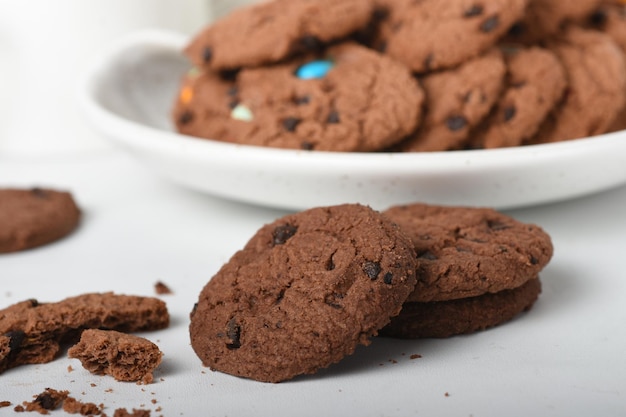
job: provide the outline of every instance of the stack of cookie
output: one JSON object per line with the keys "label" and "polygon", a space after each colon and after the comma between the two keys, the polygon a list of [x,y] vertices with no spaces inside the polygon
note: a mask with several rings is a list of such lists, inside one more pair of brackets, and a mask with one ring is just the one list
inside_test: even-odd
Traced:
{"label": "stack of cookie", "polygon": [[194,66],[184,77],[172,114],[177,130],[183,134],[233,143],[293,149],[353,152],[403,151],[413,152],[505,147],[561,141],[596,135],[624,127],[626,95],[626,7],[621,0],[486,0],[473,4],[463,0],[442,2],[435,0],[272,0],[240,8],[212,24],[192,39],[184,51]]}
{"label": "stack of cookie", "polygon": [[192,346],[204,365],[222,372],[266,382],[280,382],[302,374],[311,374],[353,353],[358,344],[366,344],[377,334],[404,338],[445,337],[476,331],[503,323],[532,306],[540,292],[539,273],[550,260],[553,250],[550,238],[539,226],[525,224],[489,209],[441,207],[418,204],[391,208],[383,214],[355,203],[337,206],[315,208],[283,217],[261,228],[242,249],[231,258],[204,287],[191,314],[190,334]]}

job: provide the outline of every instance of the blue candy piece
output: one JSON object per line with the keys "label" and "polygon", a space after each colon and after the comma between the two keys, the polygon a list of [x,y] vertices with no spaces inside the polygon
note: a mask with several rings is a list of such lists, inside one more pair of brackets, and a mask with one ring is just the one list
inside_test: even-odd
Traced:
{"label": "blue candy piece", "polygon": [[295,74],[298,78],[303,79],[317,79],[325,77],[328,72],[334,67],[334,62],[327,60],[317,60],[305,64],[298,68]]}

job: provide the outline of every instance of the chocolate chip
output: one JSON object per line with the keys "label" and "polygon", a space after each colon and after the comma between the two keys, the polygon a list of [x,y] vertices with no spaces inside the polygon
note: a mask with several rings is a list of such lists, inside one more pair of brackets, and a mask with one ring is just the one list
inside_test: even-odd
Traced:
{"label": "chocolate chip", "polygon": [[482,14],[484,10],[483,6],[479,5],[473,5],[473,6],[466,10],[464,14],[464,17],[468,18],[478,16]]}
{"label": "chocolate chip", "polygon": [[327,123],[330,124],[336,124],[340,123],[340,117],[338,112],[336,111],[331,111],[329,115],[328,114]]}
{"label": "chocolate chip", "polygon": [[310,96],[300,96],[302,97],[297,97],[293,99],[293,102],[297,105],[305,105],[310,103]]}
{"label": "chocolate chip", "polygon": [[509,36],[515,37],[519,37],[523,35],[526,31],[526,27],[522,22],[518,22],[514,24],[513,24],[509,30],[508,32]]}
{"label": "chocolate chip", "polygon": [[220,77],[227,81],[235,81],[239,73],[240,69],[233,69],[229,70],[224,70],[220,72]]}
{"label": "chocolate chip", "polygon": [[211,61],[213,57],[213,51],[211,47],[205,47],[202,51],[202,58],[203,62],[207,63]]}
{"label": "chocolate chip", "polygon": [[500,231],[508,229],[512,226],[510,226],[504,223],[500,222],[496,220],[488,220],[487,222],[487,226],[493,231]]}
{"label": "chocolate chip", "polygon": [[179,124],[184,125],[189,123],[193,120],[194,116],[194,115],[191,111],[187,110],[188,111],[184,111],[179,117],[178,120]]}
{"label": "chocolate chip", "polygon": [[446,121],[446,125],[450,131],[457,131],[462,129],[466,127],[468,123],[464,116],[450,116]]}
{"label": "chocolate chip", "polygon": [[232,350],[239,349],[241,346],[241,339],[240,341],[241,333],[241,329],[240,325],[236,321],[234,317],[229,320],[227,327],[226,336],[230,339],[230,343],[226,344],[227,349]]}
{"label": "chocolate chip", "polygon": [[363,266],[363,270],[366,274],[371,280],[376,280],[381,271],[381,267],[379,263],[371,261],[367,261]]}
{"label": "chocolate chip", "polygon": [[33,195],[38,198],[44,199],[48,198],[48,193],[44,190],[40,188],[36,187],[30,190]]}
{"label": "chocolate chip", "polygon": [[539,264],[539,260],[533,256],[531,256],[530,261],[532,265],[536,265]]}
{"label": "chocolate chip", "polygon": [[503,113],[504,121],[507,122],[514,118],[516,114],[516,109],[514,106],[510,106],[505,108]]}
{"label": "chocolate chip", "polygon": [[393,275],[391,272],[387,272],[384,276],[383,280],[385,284],[391,285],[393,282]]}
{"label": "chocolate chip", "polygon": [[287,224],[276,227],[272,234],[273,238],[273,242],[272,242],[274,246],[283,244],[287,242],[287,240],[294,236],[298,229],[297,227],[290,224]]}
{"label": "chocolate chip", "polygon": [[591,14],[589,18],[589,22],[592,26],[596,27],[601,28],[606,24],[608,17],[605,11],[603,10],[598,10]]}
{"label": "chocolate chip", "polygon": [[422,251],[424,252],[420,252],[417,257],[419,259],[432,260],[436,260],[439,258],[431,252],[429,251]]}
{"label": "chocolate chip", "polygon": [[484,21],[480,26],[480,30],[483,32],[488,33],[492,31],[498,27],[500,23],[499,18],[497,15],[489,18]]}
{"label": "chocolate chip", "polygon": [[317,38],[314,36],[310,35],[306,35],[301,38],[300,37],[299,44],[304,48],[310,50],[318,49],[322,46],[322,42]]}
{"label": "chocolate chip", "polygon": [[27,335],[21,331],[10,331],[4,335],[9,338],[9,344],[8,344],[10,352],[8,353],[17,353],[21,348],[22,343]]}
{"label": "chocolate chip", "polygon": [[48,410],[52,410],[56,407],[57,403],[57,401],[48,393],[43,393],[39,395],[35,398],[34,402],[38,403],[43,409]]}
{"label": "chocolate chip", "polygon": [[282,123],[285,130],[290,132],[294,132],[301,121],[302,120],[297,118],[291,117],[290,117],[283,119]]}

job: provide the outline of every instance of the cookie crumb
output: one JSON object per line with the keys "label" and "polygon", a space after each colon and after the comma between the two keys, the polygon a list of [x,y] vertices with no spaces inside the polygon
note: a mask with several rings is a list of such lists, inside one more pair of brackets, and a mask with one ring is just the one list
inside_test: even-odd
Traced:
{"label": "cookie crumb", "polygon": [[74,371],[74,368],[70,365],[68,365],[67,369],[68,373],[70,373]]}
{"label": "cookie crumb", "polygon": [[8,407],[12,405],[13,404],[9,401],[0,401],[0,408]]}
{"label": "cookie crumb", "polygon": [[[16,406],[15,411],[19,412],[26,411],[31,412],[35,411],[41,414],[48,414],[49,411],[58,409],[69,395],[69,391],[58,391],[47,387],[42,393],[34,396],[35,400],[28,402],[29,401],[24,401],[21,406]],[[18,411],[18,407],[22,409]]]}
{"label": "cookie crumb", "polygon": [[169,287],[164,283],[160,281],[157,281],[154,286],[154,287],[156,294],[161,295],[166,295],[173,294],[173,292],[170,287]]}
{"label": "cookie crumb", "polygon": [[94,403],[88,402],[84,403],[72,397],[67,397],[63,403],[63,410],[70,414],[79,414],[85,416],[102,415],[102,409],[104,408],[102,404],[99,406]]}
{"label": "cookie crumb", "polygon": [[150,417],[150,412],[149,410],[139,409],[133,409],[131,413],[127,411],[128,410],[124,408],[120,408],[115,410],[114,415],[113,417]]}
{"label": "cookie crumb", "polygon": [[411,360],[416,359],[422,358],[422,355],[418,354],[412,354],[410,357]]}
{"label": "cookie crumb", "polygon": [[449,397],[451,395],[447,392],[445,392],[444,396],[447,397]]}

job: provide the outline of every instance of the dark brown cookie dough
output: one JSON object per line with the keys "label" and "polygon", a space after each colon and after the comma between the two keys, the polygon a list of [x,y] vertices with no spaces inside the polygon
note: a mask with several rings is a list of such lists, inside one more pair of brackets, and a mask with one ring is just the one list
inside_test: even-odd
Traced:
{"label": "dark brown cookie dough", "polygon": [[470,141],[474,147],[487,148],[495,148],[517,146],[521,145],[535,134],[546,117],[560,101],[567,85],[564,69],[556,55],[547,49],[538,47],[531,47],[511,50],[506,55],[507,69],[506,86],[495,110],[483,124],[473,133]]}
{"label": "dark brown cookie dough", "polygon": [[369,23],[373,10],[372,0],[272,0],[240,8],[209,26],[196,36],[186,48],[185,53],[196,66],[213,70],[222,70],[276,63],[296,53],[314,50],[327,43],[342,38],[365,27]]}
{"label": "dark brown cookie dough", "polygon": [[587,16],[595,10],[603,0],[529,0],[527,9],[522,19],[515,23],[509,32],[507,38],[508,41],[518,42],[526,44],[535,44],[557,34],[568,23],[577,21]]}
{"label": "dark brown cookie dough", "polygon": [[406,301],[415,302],[443,301],[476,296],[516,288],[537,276],[552,257],[553,249],[550,236],[536,225],[522,223],[508,216],[488,208],[452,207],[414,204],[389,208],[383,214],[397,224],[412,240],[417,256],[417,285]]}
{"label": "dark brown cookie dough", "polygon": [[396,314],[415,284],[415,255],[410,241],[390,222],[377,212],[361,205],[344,205],[312,209],[284,217],[261,228],[241,251],[237,252],[205,286],[191,315],[190,333],[192,346],[204,365],[216,370],[265,382],[280,382],[302,374],[312,374],[352,353],[358,344],[368,344],[370,338]]}
{"label": "dark brown cookie dough", "polygon": [[557,54],[564,66],[568,79],[568,90],[564,99],[542,125],[536,136],[531,139],[530,143],[542,143],[555,142],[598,135],[607,132],[626,103],[626,67],[624,53],[610,37],[603,33],[572,26],[560,37],[548,45]]}
{"label": "dark brown cookie dough", "polygon": [[160,365],[163,355],[158,346],[145,338],[111,330],[87,329],[82,332],[79,342],[68,350],[68,357],[80,360],[84,368],[92,373],[100,375],[110,375],[119,381],[149,383],[153,382],[153,371]]}
{"label": "dark brown cookie dough", "polygon": [[402,338],[444,338],[456,335],[472,333],[499,325],[511,320],[519,314],[532,308],[541,291],[541,282],[536,278],[528,281],[518,288],[466,298],[447,301],[429,302],[422,303],[416,302],[406,302],[400,314],[392,319],[390,324],[383,328],[380,333],[383,336]]}
{"label": "dark brown cookie dough", "polygon": [[379,35],[374,46],[409,66],[414,71],[420,73],[453,67],[488,50],[523,15],[527,0],[485,0],[478,2],[472,2],[465,0],[450,0],[446,1],[432,0],[415,1],[411,0],[377,0],[379,13],[387,16],[380,25]]}
{"label": "dark brown cookie dough", "polygon": [[462,148],[469,136],[471,129],[483,120],[487,115],[500,96],[503,86],[506,68],[502,54],[498,49],[493,49],[479,57],[471,59],[454,69],[434,73],[421,78],[426,97],[425,113],[422,125],[416,132],[399,145],[400,150],[406,152],[442,151]]}
{"label": "dark brown cookie dough", "polygon": [[[407,68],[391,59],[354,43],[345,43],[328,49],[320,56],[297,59],[286,64],[252,69],[245,69],[238,73],[234,80],[227,80],[214,73],[192,73],[185,77],[173,113],[177,129],[184,134],[234,143],[282,148],[327,151],[377,151],[390,146],[413,132],[420,120],[424,95],[422,89]],[[327,64],[331,67],[318,78],[305,78],[297,75],[304,65]]]}
{"label": "dark brown cookie dough", "polygon": [[32,248],[53,242],[67,235],[77,227],[80,219],[80,211],[71,194],[67,192],[41,188],[23,189],[0,189],[0,253],[13,252]]}
{"label": "dark brown cookie dough", "polygon": [[55,303],[40,303],[35,300],[24,301],[0,310],[0,373],[9,368],[25,364],[44,363],[52,361],[59,352],[61,344],[77,338],[83,329],[97,328],[131,332],[138,331],[162,329],[169,325],[169,313],[164,302],[155,298],[104,293],[94,293],[71,297]]}

